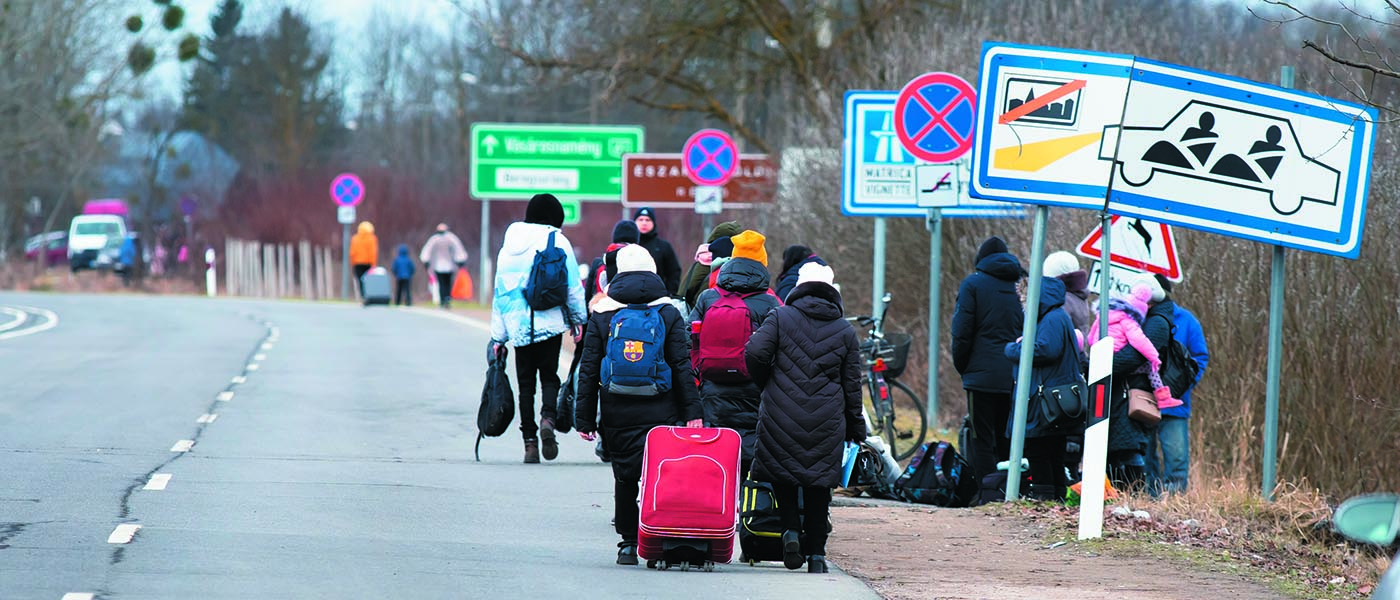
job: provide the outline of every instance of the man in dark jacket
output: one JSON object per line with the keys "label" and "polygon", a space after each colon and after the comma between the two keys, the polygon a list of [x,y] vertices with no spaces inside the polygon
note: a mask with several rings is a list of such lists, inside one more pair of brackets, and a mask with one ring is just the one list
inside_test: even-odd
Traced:
{"label": "man in dark jacket", "polygon": [[[867,433],[863,415],[861,373],[863,367],[857,336],[851,324],[843,319],[842,297],[832,285],[833,273],[829,267],[811,264],[803,268],[788,305],[776,310],[752,336],[745,354],[750,373],[762,389],[753,472],[754,479],[771,483],[784,526],[784,565],[791,570],[801,566],[805,557],[809,572],[823,573],[827,570],[824,557],[831,490],[840,483],[843,441],[861,442]],[[797,510],[799,490],[802,496],[802,516]],[[802,533],[806,534],[806,548],[802,547]]]}
{"label": "man in dark jacket", "polygon": [[[703,414],[692,372],[686,328],[682,315],[672,306],[649,253],[638,245],[628,245],[617,251],[616,262],[618,272],[609,285],[605,296],[595,301],[583,341],[576,403],[575,426],[584,440],[593,441],[601,410],[601,424],[615,480],[615,530],[621,536],[617,564],[636,565],[639,510],[637,502],[646,434],[652,427],[682,423],[694,427],[701,427]],[[629,305],[659,306],[659,315],[665,327],[664,357],[671,370],[671,391],[655,396],[636,396],[610,393],[600,382],[602,362],[607,359],[608,338],[614,316]]]}
{"label": "man in dark jacket", "polygon": [[[739,295],[747,308],[752,331],[756,331],[772,311],[782,305],[768,289],[769,274],[765,265],[756,258],[766,258],[766,252],[761,255],[752,248],[756,243],[761,250],[763,235],[747,230],[731,239],[736,239],[736,256],[724,264],[719,273],[716,289],[708,289],[700,294],[695,307],[689,317],[690,323],[701,322],[701,331],[704,332],[706,312],[725,295]],[[760,391],[753,381],[723,383],[707,379],[700,373],[701,378],[700,391],[707,426],[733,428],[741,434],[743,441],[741,468],[745,473],[753,457],[760,396]],[[705,350],[697,348],[697,352],[704,354]]]}
{"label": "man in dark jacket", "polygon": [[995,472],[997,463],[1009,459],[1010,441],[1004,434],[1012,411],[1013,363],[1004,356],[1005,345],[1021,336],[1024,312],[1015,287],[1025,273],[1016,257],[1010,253],[1004,241],[994,235],[983,242],[976,256],[976,270],[961,282],[951,325],[951,354],[968,396],[968,409],[972,422],[971,448],[968,454],[969,461],[979,479]]}
{"label": "man in dark jacket", "polygon": [[662,279],[666,288],[668,295],[675,295],[680,285],[681,269],[676,255],[670,243],[658,237],[658,232],[655,221],[655,213],[651,207],[640,207],[634,214],[633,220],[640,234],[640,244],[650,252],[657,266],[657,273]]}
{"label": "man in dark jacket", "polygon": [[681,291],[688,307],[692,310],[701,292],[708,288],[708,282],[714,255],[709,246],[717,240],[739,234],[743,230],[734,220],[720,224],[714,227],[707,238],[705,243],[698,247],[694,258],[695,262],[691,265],[682,281],[684,287]]}
{"label": "man in dark jacket", "polygon": [[799,269],[807,263],[815,263],[826,266],[826,262],[822,259],[811,249],[804,245],[791,245],[783,252],[783,264],[776,287],[777,296],[781,299],[785,299],[795,286],[799,276]]}
{"label": "man in dark jacket", "polygon": [[[1029,388],[1032,392],[1029,399],[1025,429],[1025,456],[1030,464],[1030,473],[1033,483],[1029,492],[1031,498],[1049,501],[1064,500],[1066,487],[1062,481],[1066,449],[1066,433],[1072,428],[1070,423],[1050,423],[1046,421],[1041,404],[1045,399],[1033,392],[1043,386],[1047,388],[1076,382],[1080,375],[1080,355],[1071,318],[1062,308],[1066,297],[1064,284],[1058,279],[1043,276],[1039,302],[1037,327]],[[1004,355],[1009,361],[1019,362],[1023,342],[1017,341],[1005,345]],[[1010,438],[1015,424],[1013,418],[1007,425],[1006,434]],[[1019,367],[1013,363],[1013,377]]]}

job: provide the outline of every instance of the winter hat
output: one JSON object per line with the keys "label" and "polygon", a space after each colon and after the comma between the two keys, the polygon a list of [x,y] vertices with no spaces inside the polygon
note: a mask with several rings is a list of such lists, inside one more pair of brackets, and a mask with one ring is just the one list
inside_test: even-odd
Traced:
{"label": "winter hat", "polygon": [[648,250],[638,244],[631,244],[618,250],[616,261],[618,273],[635,272],[642,272],[657,273],[657,268],[655,262]]}
{"label": "winter hat", "polygon": [[747,230],[731,238],[734,246],[732,257],[737,258],[749,258],[767,266],[767,254],[764,245],[765,236],[753,230]]}
{"label": "winter hat", "polygon": [[374,227],[371,222],[366,221],[362,221],[358,226],[357,231],[360,233],[367,233],[371,234],[374,233]]}
{"label": "winter hat", "polygon": [[634,222],[630,220],[622,220],[616,223],[612,231],[612,242],[634,244],[639,243],[640,234]]}
{"label": "winter hat", "polygon": [[547,193],[533,195],[528,204],[525,215],[525,223],[548,225],[557,228],[562,227],[564,220],[564,213],[561,203],[554,195]]}
{"label": "winter hat", "polygon": [[1162,302],[1166,297],[1166,292],[1155,277],[1144,275],[1136,281],[1134,285],[1143,285],[1147,287],[1151,290],[1150,302],[1155,303]]}
{"label": "winter hat", "polygon": [[1161,274],[1154,274],[1154,278],[1158,283],[1165,293],[1169,296],[1173,293],[1173,285],[1171,281]]}
{"label": "winter hat", "polygon": [[707,242],[713,242],[718,239],[731,237],[738,234],[743,230],[736,221],[731,221],[717,224],[712,230],[707,238]]}
{"label": "winter hat", "polygon": [[797,285],[799,286],[805,283],[816,282],[832,285],[834,281],[834,272],[831,267],[819,264],[814,262],[805,264],[799,269]]}
{"label": "winter hat", "polygon": [[980,246],[974,261],[974,266],[983,259],[993,254],[1008,252],[1008,247],[1002,239],[996,236],[993,236],[986,239]]}
{"label": "winter hat", "polygon": [[639,207],[634,213],[632,220],[634,221],[639,218],[644,216],[654,221],[656,220],[654,210],[650,207]]}
{"label": "winter hat", "polygon": [[735,248],[732,237],[723,237],[712,241],[709,245],[709,250],[713,259],[728,258],[732,256]]}
{"label": "winter hat", "polygon": [[1141,315],[1145,317],[1151,300],[1153,295],[1153,291],[1151,287],[1141,282],[1134,285],[1131,290],[1129,295],[1125,300]]}
{"label": "winter hat", "polygon": [[712,262],[713,256],[709,250],[709,243],[699,245],[694,256],[694,261],[705,266],[709,266]]}
{"label": "winter hat", "polygon": [[781,273],[786,273],[794,267],[814,254],[810,248],[804,245],[791,245],[784,250],[782,257],[783,263]]}
{"label": "winter hat", "polygon": [[1043,262],[1043,277],[1057,278],[1063,275],[1080,270],[1080,266],[1078,261],[1075,256],[1065,251],[1058,251],[1049,255]]}

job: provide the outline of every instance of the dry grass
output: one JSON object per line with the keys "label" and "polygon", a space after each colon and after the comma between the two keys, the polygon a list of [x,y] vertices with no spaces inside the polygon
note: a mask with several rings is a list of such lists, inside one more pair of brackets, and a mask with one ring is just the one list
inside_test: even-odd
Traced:
{"label": "dry grass", "polygon": [[67,267],[51,267],[41,272],[35,264],[17,262],[0,263],[0,290],[76,293],[138,293],[161,294],[200,294],[204,292],[202,275],[198,281],[188,276],[174,276],[158,278],[147,277],[133,283],[130,287],[124,286],[117,275],[106,271],[83,271],[75,274],[70,272]]}

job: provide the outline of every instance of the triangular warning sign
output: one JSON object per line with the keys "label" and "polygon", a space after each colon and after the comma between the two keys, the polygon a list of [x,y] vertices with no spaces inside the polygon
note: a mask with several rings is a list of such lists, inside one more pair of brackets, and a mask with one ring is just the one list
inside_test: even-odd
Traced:
{"label": "triangular warning sign", "polygon": [[[1174,282],[1181,281],[1181,271],[1177,251],[1170,226],[1137,218],[1113,215],[1110,222],[1113,235],[1110,263],[1139,271],[1160,274]],[[1093,259],[1102,259],[1101,241],[1102,235],[1101,228],[1095,228],[1078,246],[1077,251],[1080,255]]]}

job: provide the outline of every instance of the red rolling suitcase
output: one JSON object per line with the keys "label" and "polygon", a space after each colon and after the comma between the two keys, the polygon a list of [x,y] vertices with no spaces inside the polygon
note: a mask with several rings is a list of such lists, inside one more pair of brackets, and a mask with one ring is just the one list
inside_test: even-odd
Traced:
{"label": "red rolling suitcase", "polygon": [[638,556],[647,561],[647,567],[669,568],[677,565],[683,570],[700,566],[710,571],[715,563],[726,563],[730,561],[735,543],[741,437],[735,430],[724,428],[683,428],[662,426],[654,428],[648,433],[644,450],[638,542]]}

